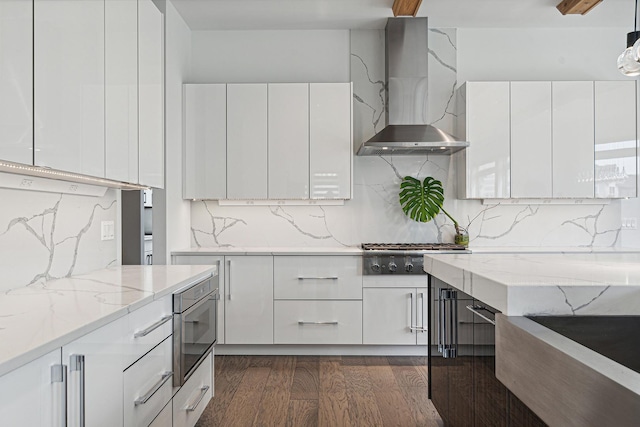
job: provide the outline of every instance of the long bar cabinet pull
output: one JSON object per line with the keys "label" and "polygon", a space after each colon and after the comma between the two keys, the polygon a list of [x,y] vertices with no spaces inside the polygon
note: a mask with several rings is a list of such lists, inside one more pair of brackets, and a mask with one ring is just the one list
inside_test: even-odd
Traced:
{"label": "long bar cabinet pull", "polygon": [[[70,355],[69,373],[77,372],[75,373],[78,378],[78,400],[77,425],[80,427],[85,427],[85,355]],[[70,423],[72,427],[76,424]]]}
{"label": "long bar cabinet pull", "polygon": [[51,366],[51,380],[52,384],[60,383],[60,395],[61,393],[60,403],[58,409],[59,413],[54,413],[54,422],[57,427],[67,427],[67,420],[66,416],[67,412],[66,408],[67,404],[67,365],[58,364]]}

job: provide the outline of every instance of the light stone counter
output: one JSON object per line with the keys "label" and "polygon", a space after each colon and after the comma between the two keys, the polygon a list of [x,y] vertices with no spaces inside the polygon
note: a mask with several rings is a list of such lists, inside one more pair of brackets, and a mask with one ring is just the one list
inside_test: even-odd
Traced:
{"label": "light stone counter", "polygon": [[181,266],[122,266],[105,269],[86,274],[10,290],[0,294],[0,376],[25,364],[153,301],[216,274],[216,267],[206,266],[185,265]]}
{"label": "light stone counter", "polygon": [[363,250],[359,247],[346,246],[338,247],[234,247],[208,247],[190,248],[183,250],[173,251],[172,256],[210,255],[218,256],[231,255],[301,255],[316,256],[339,255],[346,255],[357,256],[362,254]]}
{"label": "light stone counter", "polygon": [[510,316],[521,316],[533,314],[552,315],[623,315],[640,315],[640,253],[492,253],[474,253],[470,254],[445,254],[425,255],[424,270],[450,285],[463,291]]}

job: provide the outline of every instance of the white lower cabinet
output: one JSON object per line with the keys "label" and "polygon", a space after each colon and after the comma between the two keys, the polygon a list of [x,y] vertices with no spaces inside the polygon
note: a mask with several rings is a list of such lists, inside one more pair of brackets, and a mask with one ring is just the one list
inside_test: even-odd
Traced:
{"label": "white lower cabinet", "polygon": [[24,426],[35,427],[55,426],[60,427],[64,426],[64,384],[61,377],[55,378],[52,369],[56,365],[60,368],[61,358],[61,352],[59,348],[15,370],[0,377],[0,425],[7,427],[20,427]]}
{"label": "white lower cabinet", "polygon": [[127,334],[127,318],[123,317],[86,335],[71,343],[62,347],[62,363],[68,366],[67,405],[68,427],[85,426],[109,427],[123,425],[123,401],[121,397],[123,392],[123,371],[126,366],[123,348],[125,338]]}
{"label": "white lower cabinet", "polygon": [[124,427],[130,427],[148,425],[171,399],[173,394],[172,383],[172,340],[167,338],[133,365],[124,371]]}
{"label": "white lower cabinet", "polygon": [[173,427],[193,427],[202,414],[206,406],[213,396],[214,385],[213,382],[213,355],[211,352],[189,379],[176,394],[173,398],[172,404],[173,410]]}
{"label": "white lower cabinet", "polygon": [[225,285],[226,289],[225,312],[225,344],[273,344],[273,256],[225,256]]}
{"label": "white lower cabinet", "polygon": [[363,293],[363,343],[375,345],[426,345],[428,336],[426,332],[428,311],[427,305],[428,301],[426,288],[364,288]]}
{"label": "white lower cabinet", "polygon": [[274,299],[349,299],[362,300],[362,258],[358,256],[274,256]]}
{"label": "white lower cabinet", "polygon": [[173,423],[173,413],[172,409],[173,405],[172,401],[167,404],[149,426],[150,427],[172,427]]}
{"label": "white lower cabinet", "polygon": [[362,301],[327,300],[303,301],[297,300],[289,301],[274,301],[274,344],[362,344]]}

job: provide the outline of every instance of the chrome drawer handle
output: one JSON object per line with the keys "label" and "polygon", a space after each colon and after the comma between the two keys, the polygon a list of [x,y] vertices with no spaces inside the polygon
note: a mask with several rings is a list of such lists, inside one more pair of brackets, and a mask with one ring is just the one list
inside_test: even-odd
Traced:
{"label": "chrome drawer handle", "polygon": [[466,308],[484,320],[495,326],[496,325],[495,321],[480,313],[478,310],[482,310],[486,311],[495,315],[495,313],[493,313],[485,307],[480,305],[467,305]]}
{"label": "chrome drawer handle", "polygon": [[172,319],[173,315],[168,315],[163,317],[158,321],[154,323],[145,329],[134,333],[134,338],[138,338],[143,337],[149,334],[153,331],[161,326],[165,323]]}
{"label": "chrome drawer handle", "polygon": [[197,407],[203,399],[206,394],[210,388],[210,386],[206,385],[207,386],[203,386],[200,390],[200,394],[196,401],[192,404],[188,406],[185,408],[187,412],[191,412],[196,410]]}
{"label": "chrome drawer handle", "polygon": [[58,364],[51,366],[51,380],[52,384],[60,383],[60,392],[59,415],[58,426],[62,427],[67,425],[67,366],[65,365]]}
{"label": "chrome drawer handle", "polygon": [[310,277],[312,276],[307,277],[303,276],[299,276],[298,279],[299,280],[338,280],[339,277],[337,276],[327,276],[321,277],[323,276],[315,277]]}
{"label": "chrome drawer handle", "polygon": [[161,378],[147,393],[141,396],[134,401],[135,406],[146,404],[153,395],[173,376],[173,372],[168,371],[162,374]]}
{"label": "chrome drawer handle", "polygon": [[305,321],[299,321],[298,324],[301,325],[338,325],[338,321],[321,321],[317,322]]}

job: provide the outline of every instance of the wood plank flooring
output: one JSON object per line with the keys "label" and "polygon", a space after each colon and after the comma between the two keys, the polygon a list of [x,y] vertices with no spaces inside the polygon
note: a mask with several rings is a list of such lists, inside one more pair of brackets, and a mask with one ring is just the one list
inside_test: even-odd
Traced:
{"label": "wood plank flooring", "polygon": [[235,427],[264,426],[318,427],[333,426],[415,426],[440,427],[444,424],[427,396],[427,357],[294,356],[215,356],[215,394],[198,422],[196,427],[229,426]]}

